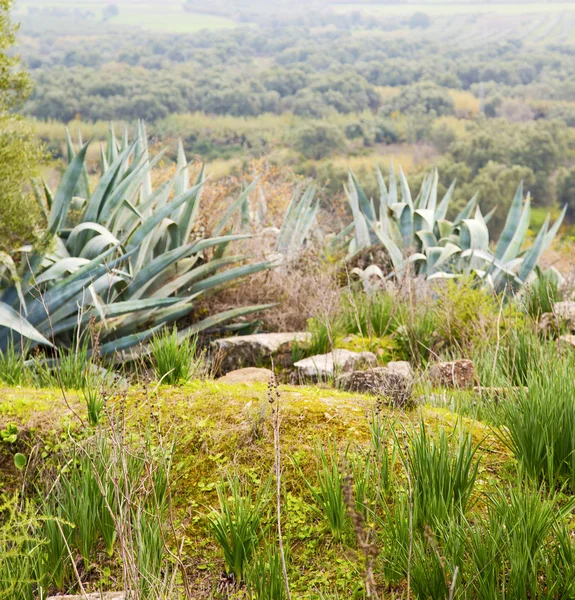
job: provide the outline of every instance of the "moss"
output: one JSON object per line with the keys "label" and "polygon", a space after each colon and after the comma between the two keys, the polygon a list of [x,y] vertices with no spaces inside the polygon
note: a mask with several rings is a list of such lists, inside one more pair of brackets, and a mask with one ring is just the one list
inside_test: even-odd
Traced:
{"label": "moss", "polygon": [[[145,427],[158,423],[161,430],[175,441],[172,490],[174,507],[186,531],[186,561],[199,568],[191,569],[193,589],[203,598],[205,590],[224,568],[220,553],[209,534],[203,514],[218,503],[214,487],[226,472],[236,472],[257,487],[271,475],[273,464],[273,432],[271,428],[271,411],[265,384],[226,384],[213,381],[193,381],[181,387],[131,388],[126,399],[126,415],[135,428],[138,423]],[[311,589],[336,590],[343,597],[361,597],[362,562],[351,535],[343,542],[335,542],[327,532],[324,524],[310,506],[310,496],[291,459],[295,457],[307,476],[314,480],[316,466],[313,449],[332,438],[342,449],[349,448],[351,453],[369,446],[369,419],[375,400],[373,396],[348,393],[328,388],[281,386],[282,434],[284,505],[284,530],[291,549],[290,579],[294,598],[308,598]],[[0,394],[0,425],[10,420],[29,432],[29,445],[38,439],[51,439],[55,453],[73,420],[73,411],[84,414],[84,408],[76,395],[70,394],[66,404],[58,390],[1,389]],[[476,442],[483,441],[482,464],[476,489],[479,497],[512,472],[510,455],[489,426],[468,417],[463,417],[447,408],[428,404],[406,414],[384,409],[383,417],[396,420],[398,435],[410,427],[418,427],[422,418],[431,430],[461,427],[471,432]],[[121,400],[110,398],[111,409]],[[396,485],[405,485],[400,476]]]}

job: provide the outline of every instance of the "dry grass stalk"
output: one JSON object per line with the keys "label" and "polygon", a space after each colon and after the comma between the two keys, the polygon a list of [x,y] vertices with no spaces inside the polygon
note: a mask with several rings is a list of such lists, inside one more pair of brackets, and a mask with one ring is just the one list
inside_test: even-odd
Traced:
{"label": "dry grass stalk", "polygon": [[287,600],[291,600],[291,597],[284,549],[281,522],[281,439],[280,435],[281,427],[280,396],[278,381],[274,371],[268,385],[268,400],[272,407],[272,421],[274,436],[274,449],[275,467],[276,489],[276,512],[279,550],[286,595]]}

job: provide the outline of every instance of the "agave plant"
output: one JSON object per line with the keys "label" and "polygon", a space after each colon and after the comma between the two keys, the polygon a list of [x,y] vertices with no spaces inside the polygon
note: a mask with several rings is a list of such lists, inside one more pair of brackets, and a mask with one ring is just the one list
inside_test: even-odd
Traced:
{"label": "agave plant", "polygon": [[[191,241],[191,234],[197,219],[205,176],[202,168],[192,186],[183,148],[179,144],[176,174],[155,189],[152,185],[152,172],[162,153],[150,159],[144,126],[140,123],[136,139],[130,143],[126,132],[119,142],[111,127],[106,148],[101,150],[101,175],[92,191],[85,163],[87,143],[77,153],[68,137],[69,164],[55,194],[44,184],[38,196],[46,214],[47,228],[45,238],[38,248],[24,248],[20,272],[10,257],[0,257],[0,349],[4,348],[15,334],[37,343],[51,345],[67,344],[77,329],[86,326],[92,318],[98,321],[102,355],[121,352],[147,339],[162,327],[190,314],[199,296],[237,279],[271,267],[271,262],[245,263],[245,257],[226,254],[229,243],[250,236],[230,234],[230,220],[255,184],[246,187],[212,231],[212,237]],[[260,305],[234,309],[212,315],[179,331],[180,338],[186,337],[233,318],[267,308]]]}
{"label": "agave plant", "polygon": [[542,254],[550,245],[560,226],[565,214],[565,210],[550,228],[549,215],[530,248],[524,248],[530,217],[530,197],[523,198],[523,183],[519,186],[508,213],[504,229],[493,252],[491,248],[488,224],[493,212],[483,215],[478,204],[478,193],[473,197],[452,222],[446,218],[455,186],[453,182],[442,199],[438,199],[438,174],[436,169],[424,178],[420,191],[414,199],[403,171],[399,168],[399,181],[391,164],[388,186],[379,168],[377,172],[380,195],[378,204],[368,198],[354,174],[350,172],[346,191],[354,221],[335,237],[334,244],[340,244],[351,235],[348,247],[348,258],[361,250],[376,245],[382,245],[390,258],[395,276],[401,275],[411,265],[416,273],[430,279],[436,278],[457,277],[465,273],[473,272],[497,291],[506,288],[516,289],[524,284],[532,274]]}

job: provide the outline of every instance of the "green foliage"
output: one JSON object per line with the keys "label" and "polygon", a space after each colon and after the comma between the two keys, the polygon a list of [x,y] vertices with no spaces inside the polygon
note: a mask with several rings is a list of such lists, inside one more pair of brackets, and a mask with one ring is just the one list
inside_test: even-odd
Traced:
{"label": "green foliage", "polygon": [[171,332],[167,329],[153,337],[150,344],[150,349],[153,360],[154,371],[156,379],[167,385],[176,385],[185,382],[198,375],[201,365],[201,356],[198,356],[197,337],[193,336],[179,341],[176,325]]}
{"label": "green foliage", "polygon": [[41,154],[39,145],[32,135],[30,130],[13,112],[23,104],[31,89],[31,82],[27,73],[20,68],[19,57],[12,52],[12,48],[16,41],[17,27],[11,22],[10,11],[13,6],[13,0],[1,0],[0,5],[0,195],[2,199],[0,203],[0,252],[10,250],[21,244],[34,242],[34,230],[41,218],[40,212],[30,191],[30,179],[35,173]]}
{"label": "green foliage", "polygon": [[425,116],[437,117],[455,114],[455,106],[453,101],[449,96],[445,94],[445,89],[431,82],[420,82],[402,90],[398,95],[393,98],[381,108],[386,114],[391,115],[394,113],[408,114],[416,114],[419,116]]}
{"label": "green foliage", "polygon": [[327,122],[320,122],[305,126],[300,129],[295,131],[293,135],[293,146],[307,158],[317,160],[330,156],[345,148],[345,137],[338,127]]}
{"label": "green foliage", "polygon": [[270,479],[267,485],[261,486],[257,494],[253,497],[237,476],[228,476],[227,482],[218,484],[217,491],[220,506],[219,511],[214,509],[211,514],[206,516],[215,539],[223,553],[227,571],[235,576],[238,582],[243,580],[249,564],[264,533],[262,522],[268,498]]}

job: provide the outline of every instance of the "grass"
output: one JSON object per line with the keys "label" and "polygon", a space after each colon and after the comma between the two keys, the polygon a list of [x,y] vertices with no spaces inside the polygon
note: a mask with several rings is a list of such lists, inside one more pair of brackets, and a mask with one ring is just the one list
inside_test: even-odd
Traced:
{"label": "grass", "polygon": [[174,385],[185,382],[198,375],[201,368],[202,361],[197,348],[197,337],[191,336],[180,341],[176,325],[171,331],[166,329],[152,338],[150,346],[153,367],[156,379],[163,384]]}
{"label": "grass", "polygon": [[[374,527],[379,553],[375,567],[378,590],[387,582],[398,599],[405,590],[410,540],[408,483],[404,461],[408,450],[415,503],[420,506],[419,490],[425,490],[427,507],[450,507],[426,518],[432,525],[428,531],[416,517],[411,560],[412,593],[437,598],[442,590],[451,586],[454,567],[460,565],[461,586],[490,585],[488,569],[480,570],[493,554],[497,557],[494,585],[501,591],[506,574],[521,560],[519,542],[494,536],[489,522],[503,522],[491,505],[499,488],[507,499],[516,492],[519,506],[532,507],[516,483],[517,465],[496,435],[481,423],[465,419],[448,410],[424,406],[410,413],[394,413],[384,406],[376,419],[372,414],[373,398],[324,388],[281,386],[283,453],[294,457],[300,468],[287,461],[283,468],[282,486],[285,490],[282,521],[289,544],[289,576],[294,598],[308,597],[313,590],[328,590],[342,598],[362,597],[364,561],[351,535],[351,525],[342,496],[346,472],[353,476],[355,496],[368,528]],[[215,592],[211,582],[219,579],[222,572],[241,572],[253,596],[265,598],[256,586],[280,589],[274,539],[275,521],[263,495],[258,513],[247,529],[260,543],[235,544],[238,549],[253,546],[249,560],[237,558],[231,541],[244,536],[234,533],[249,509],[260,504],[257,490],[265,490],[273,464],[272,431],[264,423],[261,436],[253,439],[251,419],[257,407],[269,408],[266,385],[236,386],[207,380],[154,389],[131,387],[126,398],[110,398],[108,410],[113,412],[125,406],[127,432],[138,448],[142,429],[161,430],[176,441],[172,465],[173,481],[171,488],[174,511],[184,519],[186,538],[184,557],[190,566],[192,597],[201,598]],[[44,460],[48,466],[66,450],[61,446],[70,428],[70,414],[58,391],[0,388],[0,406],[11,404],[21,416],[9,419],[22,431],[22,439],[34,444],[34,428],[43,438],[43,447],[51,448]],[[557,544],[549,544],[546,512],[533,546],[538,567],[563,585],[572,571],[561,574],[574,550],[568,534],[557,538]],[[147,553],[139,558],[154,572],[158,551],[157,537],[140,543]],[[217,542],[205,518],[207,505],[223,518]],[[560,531],[566,519],[557,502],[551,502],[554,530]],[[114,561],[107,562],[102,533],[97,562],[115,571]],[[70,408],[85,412],[81,397],[68,393]],[[413,431],[424,420],[425,440],[419,433],[405,438],[402,431]],[[101,454],[101,466],[119,463],[96,449],[91,456]],[[132,476],[147,488],[145,471],[137,469]],[[330,531],[327,513],[334,515],[338,542]],[[523,528],[528,536],[540,519],[532,517]],[[98,580],[96,571],[86,581],[90,592]],[[482,554],[479,541],[491,537],[495,538]],[[475,473],[479,441],[485,450]],[[140,521],[153,538],[155,521],[149,524]],[[40,394],[47,404],[31,412],[26,406],[38,407]],[[231,556],[226,561],[223,548],[227,544]],[[471,597],[491,598],[478,592]],[[394,430],[398,440],[392,444]]]}
{"label": "grass", "polygon": [[475,2],[437,2],[430,0],[426,2],[403,4],[391,4],[383,6],[375,4],[364,3],[336,4],[333,9],[339,12],[359,11],[377,16],[383,14],[409,16],[418,11],[425,12],[431,15],[446,15],[480,13],[488,13],[518,15],[528,13],[537,13],[560,12],[566,10],[572,10],[573,6],[568,2],[555,2],[550,4],[545,2],[522,3],[512,2],[491,3]]}

